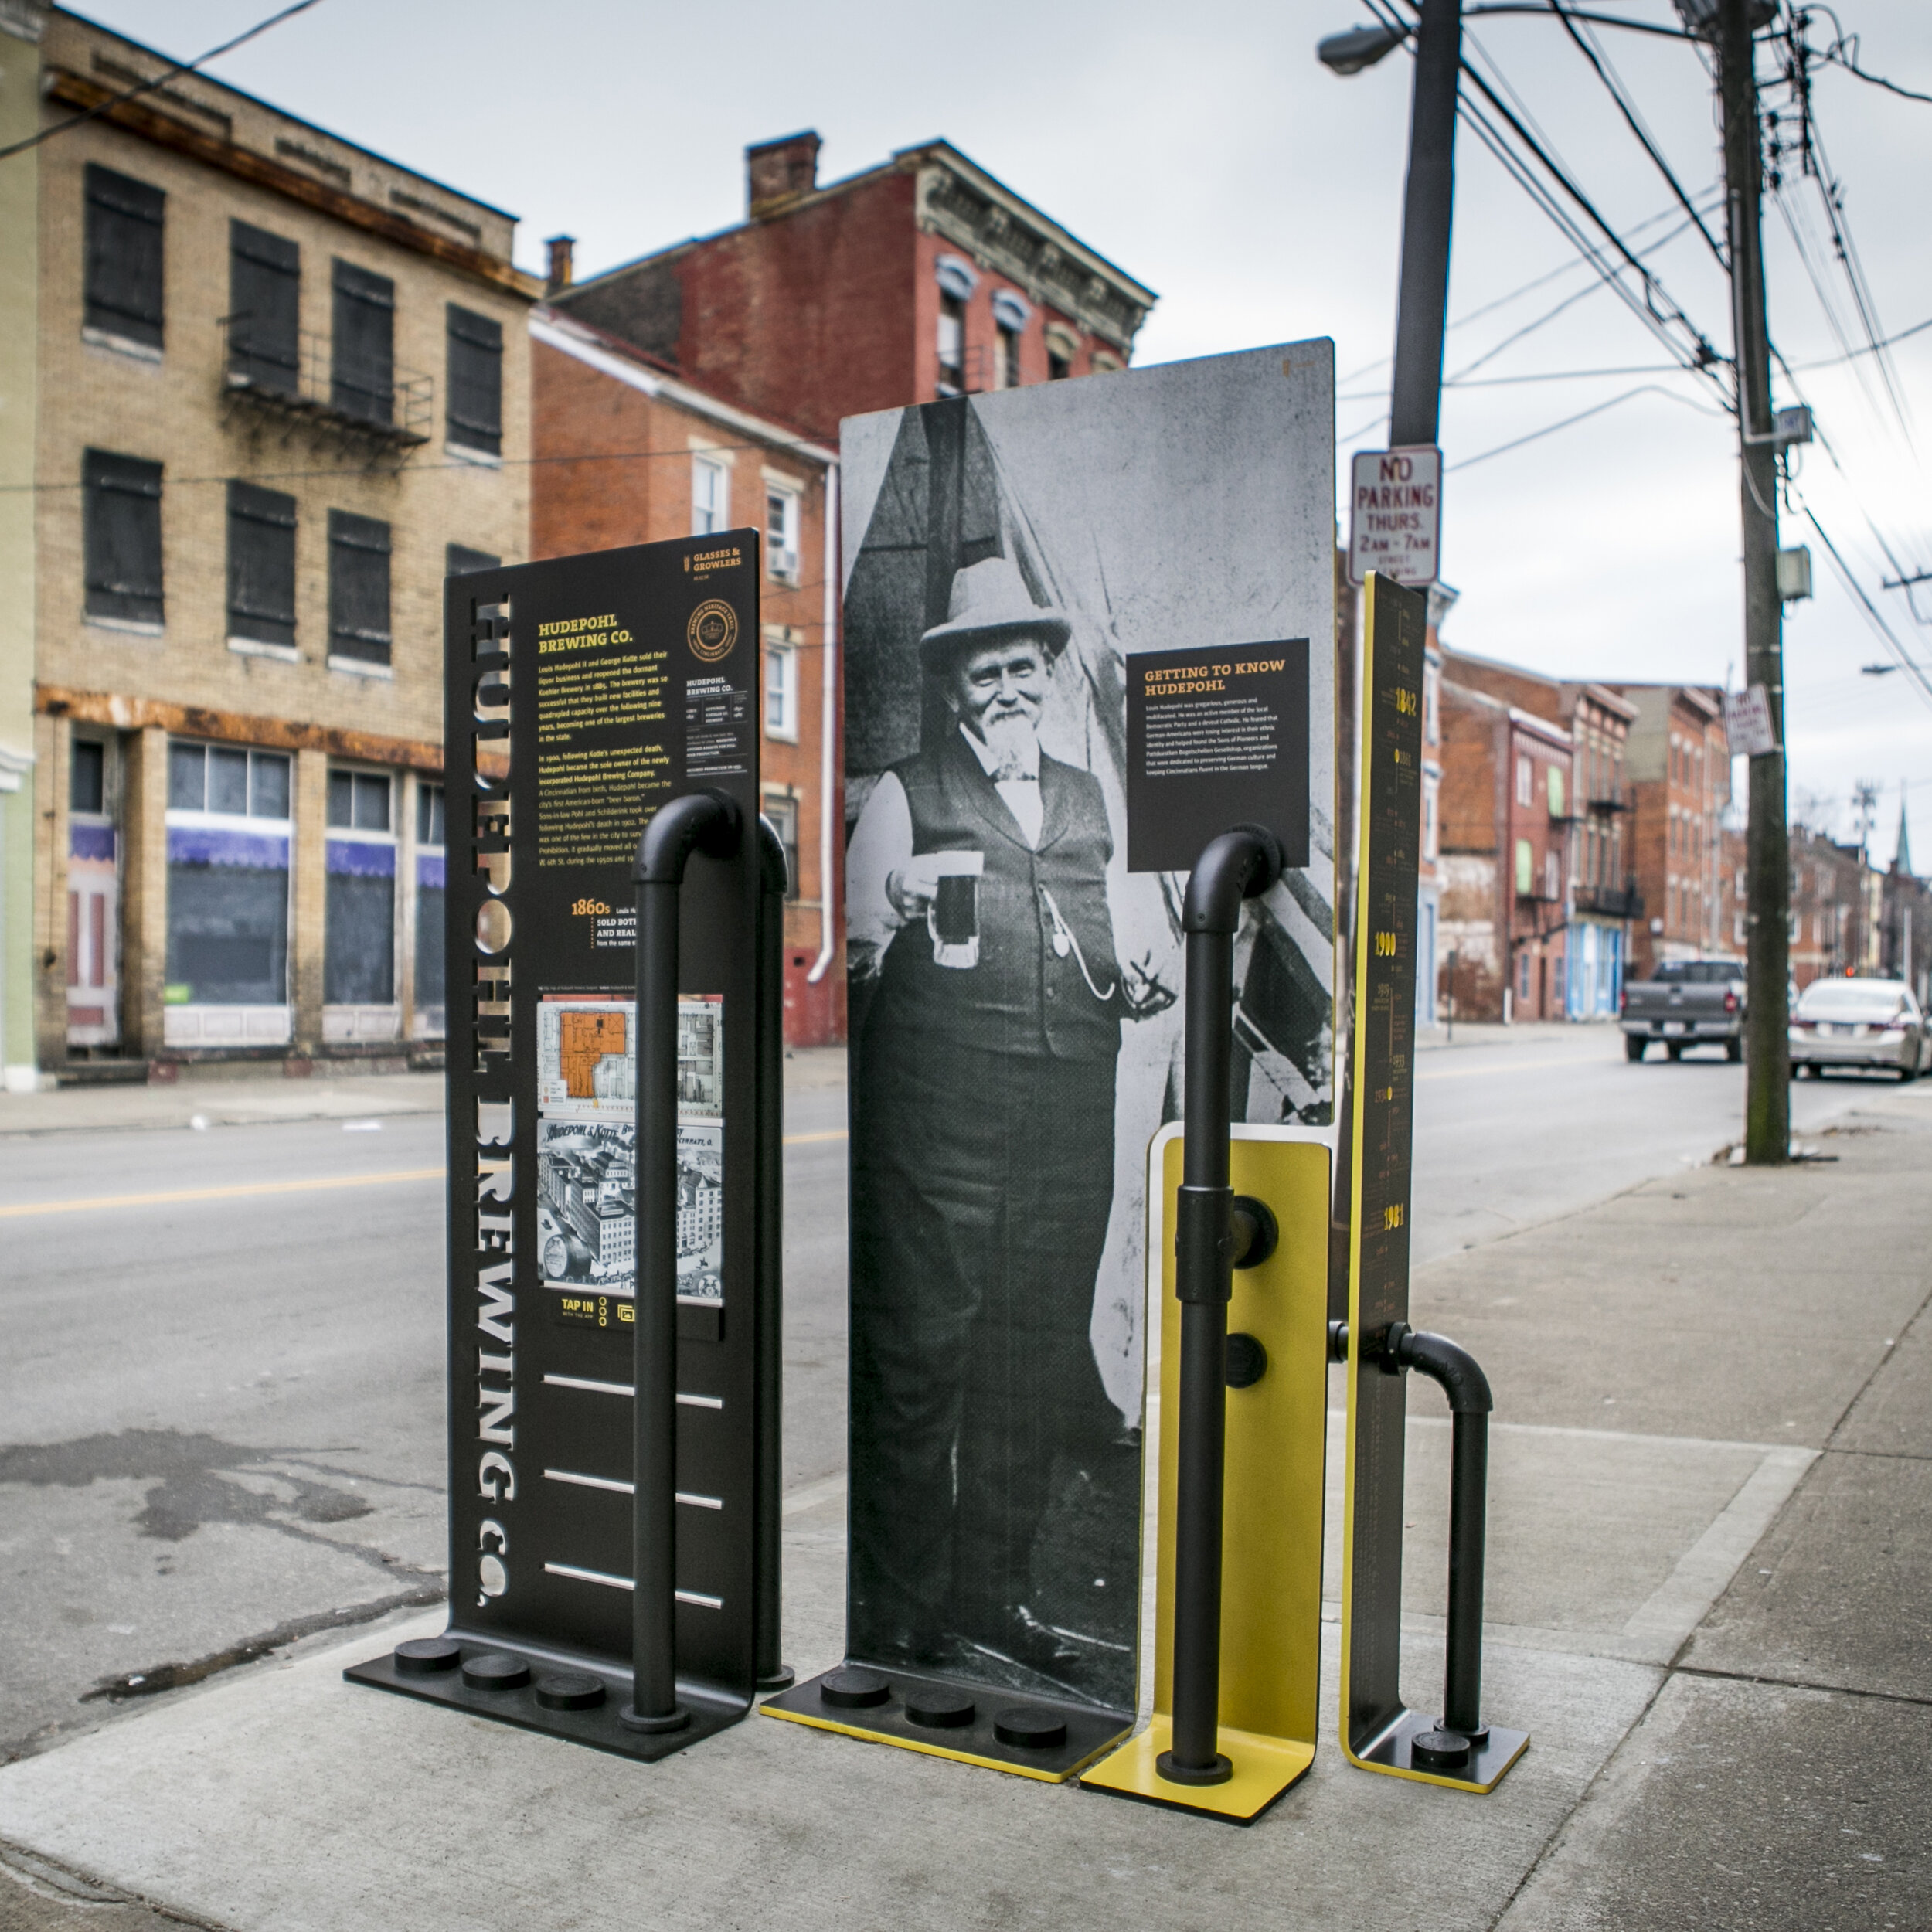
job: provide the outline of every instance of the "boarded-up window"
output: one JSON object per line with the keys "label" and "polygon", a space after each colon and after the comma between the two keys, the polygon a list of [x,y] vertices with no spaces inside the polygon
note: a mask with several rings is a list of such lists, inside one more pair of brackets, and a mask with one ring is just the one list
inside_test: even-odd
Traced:
{"label": "boarded-up window", "polygon": [[337,510],[329,512],[329,597],[330,655],[386,665],[391,661],[390,603],[390,528],[386,522]]}
{"label": "boarded-up window", "polygon": [[292,647],[295,641],[295,579],[296,498],[235,480],[228,484],[228,635],[232,638]]}
{"label": "boarded-up window", "polygon": [[451,443],[493,456],[501,453],[502,328],[499,322],[453,304],[447,305],[447,440]]}
{"label": "boarded-up window", "polygon": [[291,395],[298,389],[300,252],[298,243],[237,220],[231,220],[228,372],[230,382]]}
{"label": "boarded-up window", "polygon": [[383,426],[393,423],[394,397],[393,366],[394,283],[338,259],[333,264],[332,300],[332,406],[338,412]]}
{"label": "boarded-up window", "polygon": [[163,622],[162,526],[162,464],[95,450],[83,451],[85,610],[89,616],[156,624]]}
{"label": "boarded-up window", "polygon": [[84,317],[86,325],[141,345],[159,349],[163,342],[163,254],[165,192],[92,162],[85,168],[85,250]]}
{"label": "boarded-up window", "polygon": [[498,568],[502,559],[495,554],[485,553],[458,544],[451,543],[446,546],[446,573],[451,576]]}

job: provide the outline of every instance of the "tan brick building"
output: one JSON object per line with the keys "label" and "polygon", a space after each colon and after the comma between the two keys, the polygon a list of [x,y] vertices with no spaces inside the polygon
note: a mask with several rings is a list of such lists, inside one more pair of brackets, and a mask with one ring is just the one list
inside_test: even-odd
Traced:
{"label": "tan brick building", "polygon": [[792,879],[784,960],[785,1039],[794,1045],[821,1045],[844,1038],[842,922],[836,919],[833,884],[842,852],[835,769],[839,699],[836,661],[826,644],[836,638],[837,451],[709,393],[636,347],[547,307],[536,311],[531,325],[536,488],[532,512],[532,555],[542,557],[750,526],[763,536],[760,786],[764,809],[786,842]]}
{"label": "tan brick building", "polygon": [[216,1054],[281,1057],[301,1071],[319,1055],[394,1056],[442,1033],[441,590],[448,569],[523,560],[528,553],[528,311],[539,286],[511,267],[514,218],[214,82],[190,76],[120,99],[172,63],[70,14],[9,4],[38,22],[43,124],[100,111],[36,149],[39,237],[33,607],[36,1044],[42,1070]]}

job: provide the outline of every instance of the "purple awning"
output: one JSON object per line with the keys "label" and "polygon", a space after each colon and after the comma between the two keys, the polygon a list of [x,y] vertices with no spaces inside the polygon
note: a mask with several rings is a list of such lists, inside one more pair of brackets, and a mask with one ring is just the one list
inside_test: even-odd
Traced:
{"label": "purple awning", "polygon": [[444,855],[419,854],[417,862],[418,886],[423,889],[444,890],[446,883],[446,859]]}
{"label": "purple awning", "polygon": [[167,829],[168,859],[170,864],[221,866],[287,871],[288,863],[288,839],[284,835],[207,827],[170,825]]}
{"label": "purple awning", "polygon": [[72,859],[104,861],[111,863],[115,859],[116,832],[113,826],[70,822],[70,855]]}
{"label": "purple awning", "polygon": [[330,839],[326,845],[326,871],[337,876],[394,878],[396,869],[396,850],[391,844]]}

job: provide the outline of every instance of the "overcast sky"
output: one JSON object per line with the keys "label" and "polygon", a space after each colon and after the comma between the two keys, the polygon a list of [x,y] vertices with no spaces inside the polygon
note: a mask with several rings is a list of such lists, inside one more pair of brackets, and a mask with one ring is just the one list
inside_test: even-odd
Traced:
{"label": "overcast sky", "polygon": [[[858,171],[920,141],[942,136],[1161,294],[1134,358],[1144,364],[1319,335],[1337,342],[1338,455],[1380,444],[1388,376],[1411,64],[1402,53],[1345,81],[1315,62],[1315,39],[1367,17],[1354,0],[1287,0],[1269,5],[1121,0],[1101,12],[991,0],[955,12],[877,0],[675,8],[622,0],[326,0],[210,68],[212,74],[520,216],[519,260],[539,269],[546,236],[574,233],[583,274],[742,218],[743,145],[810,126],[822,134],[821,180]],[[1465,129],[1461,135],[1447,371],[1468,377],[1444,396],[1444,575],[1461,592],[1444,641],[1566,677],[1739,682],[1742,660],[1736,432],[1703,383],[1677,372],[1651,333],[1578,262],[1574,250]],[[1848,835],[1854,780],[1881,782],[1876,853],[1889,859],[1904,780],[1925,869],[1932,841],[1932,700],[1860,667],[1889,660],[1800,514],[1784,515],[1783,542],[1810,543],[1817,597],[1791,607],[1785,628],[1793,801]],[[1908,650],[1932,660],[1932,631],[1917,627],[1866,519],[1910,569],[1932,569],[1932,510],[1919,437],[1932,438],[1932,329],[1892,351],[1903,424],[1869,357],[1798,375],[1842,471],[1815,445],[1794,481]],[[1932,318],[1932,264],[1922,203],[1932,151],[1932,110],[1825,69],[1813,89],[1817,123],[1885,332]],[[1582,56],[1553,19],[1472,21],[1471,36],[1607,219],[1643,247],[1681,226],[1672,196]],[[1679,180],[1702,206],[1720,173],[1709,77],[1685,43],[1604,29],[1597,37]],[[97,0],[80,11],[179,57],[199,54],[274,9],[267,0]],[[1838,0],[1865,67],[1932,94],[1932,12],[1919,0]],[[1767,202],[1772,333],[1793,366],[1843,353],[1777,206]],[[1720,352],[1732,346],[1723,281],[1694,231],[1648,258],[1665,287]],[[1862,339],[1819,198],[1792,158],[1784,198],[1849,341]],[[1668,0],[1596,0],[1601,12],[1672,23]],[[1499,447],[1606,403],[1601,413],[1495,455]],[[1573,295],[1574,305],[1505,348],[1505,339]]]}

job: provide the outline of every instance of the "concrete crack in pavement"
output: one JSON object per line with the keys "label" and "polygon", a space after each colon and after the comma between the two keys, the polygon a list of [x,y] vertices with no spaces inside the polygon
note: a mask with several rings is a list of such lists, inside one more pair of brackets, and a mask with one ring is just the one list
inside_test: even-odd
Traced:
{"label": "concrete crack in pavement", "polygon": [[104,1699],[116,1702],[151,1696],[198,1682],[220,1672],[246,1665],[319,1631],[372,1622],[394,1611],[406,1607],[423,1607],[445,1600],[446,1591],[441,1582],[420,1586],[366,1603],[285,1621],[270,1629],[192,1661],[168,1663],[101,1680],[78,1699],[83,1703]]}

